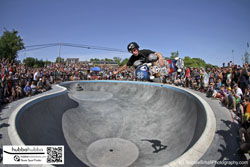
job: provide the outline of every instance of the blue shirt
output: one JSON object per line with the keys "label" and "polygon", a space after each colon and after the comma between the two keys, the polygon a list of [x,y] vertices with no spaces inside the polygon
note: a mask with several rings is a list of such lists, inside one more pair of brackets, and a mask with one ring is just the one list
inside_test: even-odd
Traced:
{"label": "blue shirt", "polygon": [[31,87],[26,85],[24,88],[24,92],[27,92],[32,91]]}

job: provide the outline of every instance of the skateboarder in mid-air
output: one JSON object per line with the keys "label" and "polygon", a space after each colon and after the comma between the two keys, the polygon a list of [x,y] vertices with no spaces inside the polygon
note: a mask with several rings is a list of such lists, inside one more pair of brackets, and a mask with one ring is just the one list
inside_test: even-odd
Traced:
{"label": "skateboarder in mid-air", "polygon": [[147,141],[151,143],[152,143],[152,147],[156,150],[152,152],[154,153],[158,153],[158,152],[163,150],[167,148],[167,146],[166,145],[162,145],[161,142],[162,141],[156,140],[143,139],[140,141]]}
{"label": "skateboarder in mid-air", "polygon": [[154,64],[155,64],[159,63],[162,68],[164,65],[164,57],[160,53],[152,51],[153,50],[149,50],[143,49],[145,50],[139,50],[139,46],[136,42],[132,42],[128,44],[127,48],[128,50],[132,55],[129,59],[127,64],[123,65],[118,71],[114,72],[114,76],[115,75],[123,71],[129,66],[134,66],[136,67],[142,63],[149,63],[154,62]]}

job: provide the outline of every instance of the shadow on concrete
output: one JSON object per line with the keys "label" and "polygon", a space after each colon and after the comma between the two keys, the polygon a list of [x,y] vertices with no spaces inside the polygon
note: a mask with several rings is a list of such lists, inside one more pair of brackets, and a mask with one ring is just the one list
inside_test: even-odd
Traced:
{"label": "shadow on concrete", "polygon": [[244,161],[244,159],[242,159],[240,155],[237,151],[239,148],[239,140],[235,137],[238,136],[236,127],[237,127],[236,123],[233,122],[228,120],[221,120],[228,128],[228,130],[217,130],[216,133],[217,134],[221,137],[223,138],[224,144],[220,144],[220,146],[217,151],[221,154],[221,157],[217,160],[218,164],[214,165],[217,167],[221,167],[226,165],[224,163],[220,164],[220,162],[226,162],[226,160],[229,164],[231,160],[231,162],[236,162],[236,163],[240,161]]}
{"label": "shadow on concrete", "polygon": [[168,147],[166,145],[162,145],[160,140],[150,139],[152,140],[147,139],[143,139],[140,141],[146,141],[152,143],[152,146],[154,149],[153,153],[157,153],[161,151],[166,149]]}
{"label": "shadow on concrete", "polygon": [[1,113],[3,109],[8,109],[10,107],[6,104],[5,104],[1,106],[0,109],[0,113]]}
{"label": "shadow on concrete", "polygon": [[1,125],[0,123],[0,129],[5,127],[9,127],[10,125],[6,123],[2,123]]}
{"label": "shadow on concrete", "polygon": [[10,118],[1,118],[0,116],[0,121],[5,120]]}
{"label": "shadow on concrete", "polygon": [[[18,113],[22,113],[17,121],[17,127],[16,127],[20,137],[26,145],[64,145],[64,166],[81,167],[87,167],[87,165],[82,163],[73,153],[70,148],[65,139],[62,128],[62,117],[65,111],[72,108],[80,106],[78,103],[70,99],[67,94],[62,94],[64,95],[49,98],[44,100],[44,103],[35,103],[26,109],[24,113],[20,112]],[[54,165],[57,166],[63,166],[61,165]]]}

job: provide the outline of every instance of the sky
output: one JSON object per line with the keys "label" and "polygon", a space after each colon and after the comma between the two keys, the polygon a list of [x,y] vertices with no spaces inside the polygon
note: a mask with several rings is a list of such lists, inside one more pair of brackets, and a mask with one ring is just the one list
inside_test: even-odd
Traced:
{"label": "sky", "polygon": [[250,43],[250,0],[66,0],[0,0],[0,37],[6,29],[10,31],[17,30],[23,41],[26,46],[54,43],[68,43],[89,45],[113,48],[124,50],[126,52],[114,52],[101,50],[78,48],[62,46],[60,50],[59,46],[30,51],[22,51],[18,53],[18,59],[22,60],[28,57],[34,57],[39,59],[55,61],[59,54],[59,49],[61,58],[79,58],[83,61],[93,58],[98,58],[100,59],[118,57],[124,59],[132,56],[126,51],[128,43],[135,41],[140,45],[140,49],[150,49],[154,51],[162,53],[164,57],[170,57],[172,52],[178,51],[181,58],[188,56],[192,58],[199,58],[210,64],[222,66],[222,63],[232,61],[236,64],[242,64],[242,58],[245,52],[250,50],[247,46],[247,42]]}

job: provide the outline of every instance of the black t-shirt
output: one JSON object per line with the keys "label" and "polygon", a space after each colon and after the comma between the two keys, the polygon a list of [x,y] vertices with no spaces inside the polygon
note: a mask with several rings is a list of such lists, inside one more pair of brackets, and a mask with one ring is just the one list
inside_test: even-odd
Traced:
{"label": "black t-shirt", "polygon": [[148,57],[151,53],[155,53],[154,51],[143,49],[145,50],[139,50],[139,55],[137,56],[132,55],[127,63],[127,66],[133,66],[134,62],[138,60],[142,60],[144,63],[148,63]]}
{"label": "black t-shirt", "polygon": [[248,84],[249,77],[248,74],[247,69],[244,68],[242,71],[242,73],[241,78],[240,78],[242,83]]}
{"label": "black t-shirt", "polygon": [[226,84],[227,77],[227,73],[225,72],[222,73],[223,79],[222,80],[222,84]]}

